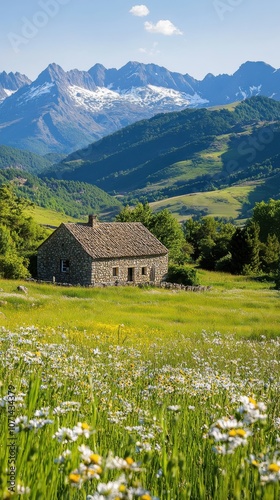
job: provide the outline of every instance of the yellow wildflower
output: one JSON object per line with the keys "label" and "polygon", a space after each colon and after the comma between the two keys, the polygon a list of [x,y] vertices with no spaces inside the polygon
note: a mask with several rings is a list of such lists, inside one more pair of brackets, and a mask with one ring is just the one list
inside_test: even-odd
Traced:
{"label": "yellow wildflower", "polygon": [[279,465],[275,463],[271,463],[268,467],[268,469],[271,473],[272,472],[278,473],[280,471],[280,467]]}
{"label": "yellow wildflower", "polygon": [[240,437],[245,437],[246,435],[246,431],[244,429],[240,428],[238,429],[236,429],[236,434]]}
{"label": "yellow wildflower", "polygon": [[102,459],[102,457],[100,455],[96,454],[92,453],[94,454],[91,454],[89,458],[90,458],[91,463],[98,465],[101,463]]}
{"label": "yellow wildflower", "polygon": [[81,479],[81,475],[76,473],[71,473],[69,476],[69,480],[73,483],[79,483],[80,479]]}
{"label": "yellow wildflower", "polygon": [[249,402],[255,406],[257,405],[257,404],[256,400],[251,397],[249,397]]}
{"label": "yellow wildflower", "polygon": [[98,474],[98,475],[102,473],[102,468],[98,466],[97,466],[93,469],[88,468],[87,471],[89,475],[94,475]]}
{"label": "yellow wildflower", "polygon": [[127,457],[126,459],[125,457],[125,461],[126,461],[128,465],[132,465],[134,462],[134,461],[131,457]]}

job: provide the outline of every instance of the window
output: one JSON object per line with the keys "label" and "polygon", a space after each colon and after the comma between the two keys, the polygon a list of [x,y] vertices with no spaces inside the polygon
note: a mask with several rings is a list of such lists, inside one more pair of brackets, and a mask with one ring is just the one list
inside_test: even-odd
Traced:
{"label": "window", "polygon": [[119,275],[119,267],[113,267],[113,277],[118,277]]}
{"label": "window", "polygon": [[62,259],[60,262],[60,269],[62,273],[66,273],[69,272],[70,264],[69,260]]}
{"label": "window", "polygon": [[142,267],[141,272],[142,276],[146,276],[147,274],[147,267]]}

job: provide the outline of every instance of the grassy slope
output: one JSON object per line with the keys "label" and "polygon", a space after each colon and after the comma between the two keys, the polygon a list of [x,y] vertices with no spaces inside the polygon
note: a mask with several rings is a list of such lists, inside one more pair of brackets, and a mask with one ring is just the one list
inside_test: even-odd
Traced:
{"label": "grassy slope", "polygon": [[243,206],[248,200],[249,196],[259,184],[257,182],[244,185],[239,185],[219,190],[206,192],[202,192],[174,197],[159,201],[151,204],[152,209],[156,211],[161,210],[166,208],[174,214],[180,221],[184,221],[190,217],[198,214],[203,215],[210,215],[216,217],[220,217],[237,219],[242,218],[242,212]]}
{"label": "grassy slope", "polygon": [[[51,227],[58,227],[61,223],[66,222],[77,222],[78,220],[74,218],[55,211],[36,206],[28,210],[27,209],[27,214],[31,216],[38,224]],[[78,219],[81,220],[83,219]]]}
{"label": "grassy slope", "polygon": [[11,328],[21,325],[35,325],[41,328],[65,328],[73,333],[87,331],[90,339],[90,334],[98,334],[107,341],[116,341],[119,329],[122,341],[131,346],[135,341],[149,345],[153,338],[164,338],[167,344],[183,335],[199,333],[203,330],[235,333],[242,337],[255,337],[263,334],[273,337],[279,335],[280,312],[279,307],[279,292],[271,289],[269,283],[262,283],[242,277],[236,277],[219,273],[200,272],[200,283],[214,285],[210,292],[199,293],[150,289],[144,290],[136,288],[63,288],[50,285],[27,283],[29,292],[26,297],[15,290],[19,282],[1,280],[0,286],[3,290],[0,294],[1,306],[0,325]]}

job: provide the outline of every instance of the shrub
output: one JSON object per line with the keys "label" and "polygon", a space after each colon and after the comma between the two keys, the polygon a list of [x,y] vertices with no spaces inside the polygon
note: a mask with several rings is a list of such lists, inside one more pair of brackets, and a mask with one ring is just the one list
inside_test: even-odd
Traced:
{"label": "shrub", "polygon": [[26,278],[30,276],[30,274],[25,265],[23,258],[19,256],[15,253],[7,253],[7,254],[0,256],[0,274],[1,278],[12,279]]}
{"label": "shrub", "polygon": [[186,285],[192,285],[194,286],[199,284],[197,273],[195,269],[185,266],[172,264],[174,265],[170,265],[168,270],[167,281],[174,283],[176,283]]}

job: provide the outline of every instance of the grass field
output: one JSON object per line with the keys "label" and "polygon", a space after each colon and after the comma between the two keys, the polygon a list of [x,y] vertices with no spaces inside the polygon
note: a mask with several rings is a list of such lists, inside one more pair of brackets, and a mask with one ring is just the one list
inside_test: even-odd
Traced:
{"label": "grass field", "polygon": [[0,370],[0,498],[22,497],[34,500],[122,500],[187,500],[278,500],[280,493],[280,414],[279,381],[280,325],[279,292],[273,289],[273,284],[243,277],[199,271],[201,284],[212,285],[211,291],[202,293],[121,287],[91,289],[26,283],[29,292],[25,295],[17,291],[18,282],[1,280],[0,305],[1,341]]}
{"label": "grass field", "polygon": [[32,217],[38,224],[51,227],[58,227],[61,223],[70,222],[77,222],[77,220],[72,217],[66,215],[53,210],[51,210],[41,207],[36,206],[28,210],[28,215],[32,216]]}
{"label": "grass field", "polygon": [[238,219],[242,213],[243,206],[248,200],[249,195],[251,194],[259,183],[256,182],[244,185],[240,185],[220,190],[188,194],[174,197],[151,203],[152,209],[156,211],[166,208],[177,217],[180,221],[184,221],[188,218],[202,212],[206,215],[209,215],[214,217],[218,217]]}
{"label": "grass field", "polygon": [[70,288],[28,283],[29,293],[25,296],[16,291],[17,282],[3,280],[0,298],[7,303],[1,307],[2,314],[0,318],[1,323],[9,329],[30,324],[40,328],[51,327],[65,328],[71,331],[110,332],[113,342],[120,324],[124,324],[123,333],[128,335],[127,342],[131,345],[140,335],[144,340],[146,333],[150,339],[151,332],[173,338],[186,334],[189,335],[207,328],[213,331],[217,330],[224,334],[230,332],[246,337],[257,336],[264,333],[271,337],[277,336],[280,322],[279,293],[269,288],[269,284],[254,281],[244,277],[227,276],[226,281],[224,274],[199,271],[201,284],[213,286],[212,290],[203,294],[169,291],[153,288],[145,290],[129,287],[115,288]]}

